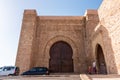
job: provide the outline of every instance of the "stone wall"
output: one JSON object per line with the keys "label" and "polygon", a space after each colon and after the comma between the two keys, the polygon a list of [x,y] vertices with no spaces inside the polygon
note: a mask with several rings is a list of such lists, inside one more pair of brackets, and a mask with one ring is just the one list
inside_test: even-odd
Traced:
{"label": "stone wall", "polygon": [[24,13],[22,26],[19,44],[17,56],[16,61],[16,66],[20,66],[21,72],[25,71],[35,66],[44,66],[49,68],[49,60],[50,58],[49,53],[51,46],[55,43],[59,41],[63,41],[67,43],[71,46],[73,50],[73,54],[74,72],[85,73],[87,69],[88,66],[91,65],[94,60],[96,60],[97,45],[100,45],[102,48],[106,64],[107,69],[107,73],[112,74],[120,74],[120,47],[120,40],[119,36],[120,32],[120,1],[118,0],[103,0],[102,4],[98,10],[87,10],[85,16],[37,16],[37,14],[35,10],[25,10]]}
{"label": "stone wall", "polygon": [[[96,48],[97,44],[101,45],[103,50],[103,53],[104,55],[107,68],[107,73],[110,74],[120,74],[120,64],[119,60],[120,55],[119,50],[120,49],[119,44],[120,41],[119,38],[120,29],[119,31],[120,23],[119,25],[120,21],[120,1],[116,0],[112,1],[114,0],[103,0],[103,1],[99,9],[98,10],[98,16],[99,22],[94,27],[91,32],[92,33],[88,33],[88,31],[86,31],[87,35],[90,35],[90,40],[89,38],[88,42],[91,41],[89,44],[92,44],[92,48],[89,50],[92,50],[92,56],[91,60],[95,60],[93,59],[96,58]],[[91,25],[94,22],[90,22]],[[91,29],[90,27],[89,30]],[[89,46],[88,48],[90,48]],[[87,27],[86,28],[87,30]]]}
{"label": "stone wall", "polygon": [[73,51],[73,60],[74,72],[85,73],[87,69],[86,65],[85,48],[84,42],[85,30],[85,17],[83,16],[46,16],[37,16],[35,10],[25,10],[23,18],[22,28],[21,33],[18,50],[16,61],[16,66],[19,66],[21,72],[25,71],[33,67],[38,66],[44,66],[49,68],[50,50],[51,46],[55,43],[59,41],[63,41],[67,43],[72,47]]}
{"label": "stone wall", "polygon": [[85,33],[86,31],[85,38],[85,52],[87,60],[87,64],[86,62],[87,66],[92,66],[92,63],[95,59],[95,57],[93,53],[92,41],[94,41],[92,36],[94,36],[92,35],[96,32],[94,30],[97,25],[98,25],[99,21],[98,14],[97,10],[87,10],[85,14],[86,20],[85,24],[86,22],[85,29]]}
{"label": "stone wall", "polygon": [[[119,31],[120,23],[119,25],[120,21],[120,1],[116,0],[113,1],[109,0],[104,0],[101,5],[99,9],[98,10],[98,14],[96,14],[97,10],[96,12],[92,10],[89,10],[87,11],[85,17],[86,15],[86,36],[85,40],[86,40],[85,44],[86,48],[85,46],[86,49],[85,49],[88,61],[88,65],[91,65],[92,61],[96,59],[96,50],[97,50],[96,48],[97,44],[101,45],[103,50],[103,53],[104,55],[107,68],[107,73],[112,74],[120,74],[120,64],[119,60],[120,55],[119,50],[120,49],[119,44],[120,42],[119,37],[120,29]],[[93,15],[88,15],[90,14],[95,14]],[[92,55],[91,57],[89,56]],[[90,21],[89,19],[90,17]]]}
{"label": "stone wall", "polygon": [[106,29],[108,34],[106,36],[104,31],[103,33],[104,35],[103,34],[105,52],[106,53],[108,58],[106,59],[108,60],[106,60],[108,64],[111,67],[107,69],[111,70],[110,71],[110,73],[116,73],[120,74],[120,37],[119,39],[120,35],[119,36],[120,32],[120,1],[118,0],[103,0],[103,1],[99,9],[98,8],[100,22],[100,26],[101,24],[103,28]]}
{"label": "stone wall", "polygon": [[16,64],[15,65],[20,67],[20,71],[22,72],[28,70],[30,68],[31,64],[31,59],[32,61],[31,57],[33,53],[33,49],[32,49],[35,36],[36,26],[36,20],[37,14],[35,10],[25,10],[24,13],[22,24],[22,26],[20,38],[19,42],[18,51],[16,59]]}
{"label": "stone wall", "polygon": [[[49,57],[50,53],[49,55],[50,48],[53,44],[59,41],[64,41],[66,42],[72,47],[73,51],[73,56],[74,68],[74,72],[81,72],[81,73],[85,72],[86,68],[87,67],[83,67],[86,65],[85,59],[84,48],[84,39],[85,29],[84,27],[85,17],[78,16],[74,17],[70,16],[69,17],[65,16],[67,17],[53,16],[54,17],[50,16],[39,16],[37,17],[37,21],[38,21],[36,34],[38,42],[37,45],[37,46],[39,46],[34,48],[38,48],[37,54],[35,58],[32,59],[36,59],[31,63],[34,63],[33,67],[34,66],[44,66],[49,68],[49,63],[50,55]],[[82,68],[82,69],[80,68],[81,66]]]}

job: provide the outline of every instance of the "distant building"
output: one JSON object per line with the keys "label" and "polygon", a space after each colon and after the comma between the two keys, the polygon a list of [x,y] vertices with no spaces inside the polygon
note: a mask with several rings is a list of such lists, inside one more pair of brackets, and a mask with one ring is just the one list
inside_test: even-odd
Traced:
{"label": "distant building", "polygon": [[88,66],[92,65],[92,64],[95,59],[98,71],[98,72],[102,74],[106,73],[111,74],[120,74],[120,1],[118,0],[103,0],[102,4],[98,10],[87,10],[85,14],[85,16],[38,16],[35,10],[25,10],[24,13],[20,38],[17,56],[16,61],[16,66],[20,67],[21,72],[25,71],[33,67],[39,66],[43,66],[47,67],[54,73],[72,73],[70,72],[77,73],[86,73],[88,68]]}

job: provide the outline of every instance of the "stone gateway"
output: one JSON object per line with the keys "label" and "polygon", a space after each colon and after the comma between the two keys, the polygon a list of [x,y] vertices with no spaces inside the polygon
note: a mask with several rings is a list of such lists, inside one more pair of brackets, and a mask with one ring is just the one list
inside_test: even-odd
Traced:
{"label": "stone gateway", "polygon": [[20,66],[20,72],[26,71],[27,70],[33,67],[37,67],[41,66],[42,67],[46,67],[50,69],[51,73],[87,73],[87,71],[88,67],[92,65],[93,61],[96,61],[96,65],[97,67],[98,73],[103,74],[120,74],[120,37],[120,23],[120,1],[118,0],[103,0],[102,4],[98,10],[87,10],[85,14],[85,16],[38,16],[36,10],[25,10],[24,13],[21,32],[16,60],[16,66]]}

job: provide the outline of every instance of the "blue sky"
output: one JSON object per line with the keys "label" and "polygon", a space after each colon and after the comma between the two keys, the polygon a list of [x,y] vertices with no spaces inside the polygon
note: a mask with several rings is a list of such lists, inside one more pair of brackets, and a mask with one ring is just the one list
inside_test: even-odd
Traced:
{"label": "blue sky", "polygon": [[47,16],[79,16],[84,15],[85,11],[88,9],[98,9],[102,1],[103,0],[0,0],[0,66],[13,65],[15,64],[16,57],[17,53],[18,43],[19,43],[19,39],[21,28],[22,21],[23,15],[24,8],[25,9],[36,9],[38,15]]}

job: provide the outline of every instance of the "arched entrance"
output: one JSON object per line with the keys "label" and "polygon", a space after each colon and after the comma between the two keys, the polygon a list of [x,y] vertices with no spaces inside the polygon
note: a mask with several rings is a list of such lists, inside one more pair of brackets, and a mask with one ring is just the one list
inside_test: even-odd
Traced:
{"label": "arched entrance", "polygon": [[71,46],[65,42],[61,41],[54,43],[50,49],[50,54],[49,67],[50,71],[54,73],[60,73],[73,72],[73,58],[72,60],[73,52]]}
{"label": "arched entrance", "polygon": [[97,63],[98,73],[101,74],[107,74],[107,72],[105,60],[102,48],[98,43],[97,48],[97,56],[96,54]]}

